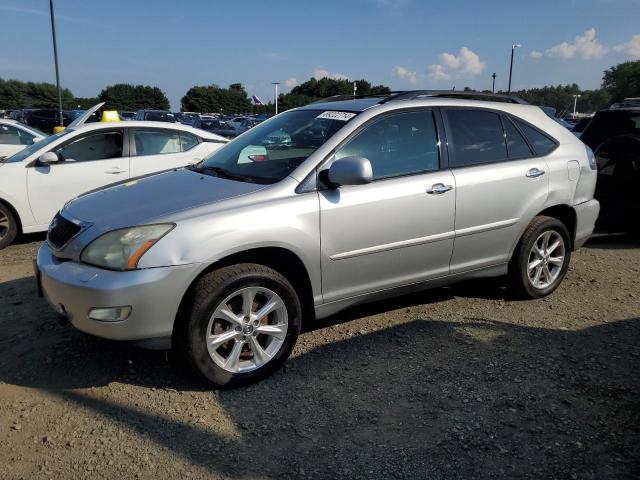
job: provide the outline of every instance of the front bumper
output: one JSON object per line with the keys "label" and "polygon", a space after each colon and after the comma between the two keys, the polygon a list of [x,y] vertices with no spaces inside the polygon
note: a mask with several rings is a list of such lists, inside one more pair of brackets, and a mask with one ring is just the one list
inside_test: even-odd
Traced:
{"label": "front bumper", "polygon": [[574,245],[574,249],[577,249],[583,246],[592,234],[600,211],[600,204],[597,200],[593,199],[573,206],[576,213],[576,231]]}
{"label": "front bumper", "polygon": [[[121,272],[107,270],[71,261],[61,261],[53,255],[49,246],[44,242],[38,252],[36,263],[36,275],[45,297],[55,310],[66,315],[71,323],[78,329],[89,334],[105,338],[119,340],[143,340],[167,337],[172,334],[175,319],[180,302],[192,281],[198,275],[200,267],[198,264],[153,268]],[[105,308],[131,305],[132,310],[128,318],[119,322],[91,320],[87,315],[92,308]]]}

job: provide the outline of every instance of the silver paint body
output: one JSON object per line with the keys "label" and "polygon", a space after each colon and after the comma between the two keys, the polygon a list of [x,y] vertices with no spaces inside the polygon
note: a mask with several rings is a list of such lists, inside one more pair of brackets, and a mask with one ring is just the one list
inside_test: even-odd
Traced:
{"label": "silver paint body", "polygon": [[[437,98],[375,104],[377,100],[344,101],[302,107],[321,110],[363,110],[283,180],[273,185],[259,185],[232,181],[182,170],[160,174],[79,197],[66,205],[61,214],[89,226],[57,252],[44,242],[36,258],[45,294],[53,306],[63,305],[72,323],[81,330],[102,337],[132,340],[171,336],[178,307],[188,289],[201,273],[229,255],[260,247],[276,247],[288,250],[302,260],[310,281],[316,318],[325,317],[350,306],[397,293],[451,283],[465,278],[503,275],[517,243],[530,221],[545,208],[561,205],[575,209],[577,220],[574,247],[579,248],[592,232],[600,208],[593,198],[597,173],[590,169],[584,145],[570,132],[545,115],[539,108],[525,105]],[[461,106],[503,111],[525,120],[553,136],[561,144],[549,156],[417,174],[328,190],[307,189],[303,194],[296,191],[307,177],[331,165],[333,151],[364,124],[377,116],[402,109],[438,107]],[[136,271],[114,272],[82,264],[78,259],[83,248],[104,232],[123,227],[162,222],[176,223],[176,227],[143,256]],[[100,322],[87,319],[89,308],[132,305],[131,317],[121,322]],[[428,194],[427,189],[441,184],[452,189],[438,194]],[[535,167],[545,174],[529,178],[526,173]]]}

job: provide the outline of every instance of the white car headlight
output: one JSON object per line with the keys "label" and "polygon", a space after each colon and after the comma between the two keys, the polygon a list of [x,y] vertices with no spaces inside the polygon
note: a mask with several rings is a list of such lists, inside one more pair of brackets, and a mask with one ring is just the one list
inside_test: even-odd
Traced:
{"label": "white car headlight", "polygon": [[172,224],[156,224],[115,230],[104,234],[93,241],[82,251],[80,258],[85,263],[114,270],[129,270],[136,269],[140,259],[154,244],[176,226]]}

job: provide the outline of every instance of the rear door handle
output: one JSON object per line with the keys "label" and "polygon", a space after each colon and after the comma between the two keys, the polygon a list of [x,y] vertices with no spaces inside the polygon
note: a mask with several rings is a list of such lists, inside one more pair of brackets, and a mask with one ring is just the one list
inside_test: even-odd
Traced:
{"label": "rear door handle", "polygon": [[528,170],[526,174],[526,177],[531,178],[536,178],[541,176],[545,174],[545,171],[537,168],[533,168],[529,170]]}
{"label": "rear door handle", "polygon": [[119,174],[127,172],[125,171],[127,170],[123,170],[116,167],[112,168],[112,169],[105,171],[105,173],[110,174]]}
{"label": "rear door handle", "polygon": [[426,193],[433,195],[438,195],[443,194],[453,189],[453,185],[446,185],[442,183],[437,183],[429,187],[426,191]]}

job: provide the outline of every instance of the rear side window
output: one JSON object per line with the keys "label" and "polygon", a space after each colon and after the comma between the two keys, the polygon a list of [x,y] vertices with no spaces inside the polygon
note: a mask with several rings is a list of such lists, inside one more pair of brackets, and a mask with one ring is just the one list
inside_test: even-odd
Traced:
{"label": "rear side window", "polygon": [[446,111],[449,127],[449,142],[453,144],[454,151],[452,167],[460,167],[504,161],[508,158],[507,148],[500,116],[496,113],[478,110],[463,110],[454,109]]}
{"label": "rear side window", "polygon": [[181,153],[180,136],[177,131],[156,129],[133,129],[133,133],[137,156],[142,156],[166,154]]}
{"label": "rear side window", "polygon": [[508,152],[510,159],[526,158],[532,156],[532,152],[522,135],[513,124],[509,118],[502,116]]}
{"label": "rear side window", "polygon": [[521,121],[515,120],[518,126],[527,138],[534,149],[537,156],[544,156],[548,154],[556,148],[556,143],[548,137],[536,129]]}
{"label": "rear side window", "polygon": [[183,152],[187,151],[195,147],[199,143],[198,138],[194,135],[184,132],[180,132],[180,136],[181,148]]}
{"label": "rear side window", "polygon": [[336,153],[336,159],[351,156],[359,156],[367,158],[372,166],[373,179],[379,179],[435,170],[439,168],[438,140],[433,115],[431,111],[401,113],[388,116],[374,122],[367,126]]}

